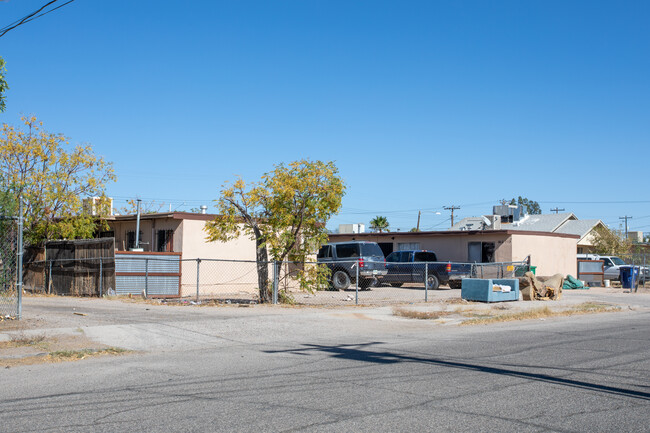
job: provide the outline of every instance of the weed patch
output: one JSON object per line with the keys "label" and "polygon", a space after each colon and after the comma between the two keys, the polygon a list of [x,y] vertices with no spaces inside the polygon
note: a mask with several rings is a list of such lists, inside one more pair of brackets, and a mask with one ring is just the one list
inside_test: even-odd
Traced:
{"label": "weed patch", "polygon": [[108,355],[120,355],[126,353],[128,350],[112,347],[102,349],[92,349],[70,350],[64,350],[51,352],[47,355],[48,361],[53,362],[63,361],[80,360],[89,357]]}
{"label": "weed patch", "polygon": [[23,347],[30,346],[36,346],[40,345],[45,342],[45,335],[26,336],[23,334],[12,336],[10,340],[6,341],[0,342],[0,349],[9,348]]}
{"label": "weed patch", "polygon": [[441,318],[449,315],[452,313],[445,311],[416,311],[403,309],[399,308],[394,308],[393,314],[397,316],[402,317],[414,319],[429,320],[433,320]]}
{"label": "weed patch", "polygon": [[588,303],[584,303],[568,309],[555,311],[546,306],[524,311],[503,314],[491,315],[482,315],[478,317],[476,313],[469,312],[465,313],[466,317],[473,317],[462,322],[461,325],[471,325],[523,320],[538,319],[550,317],[569,316],[583,314],[607,312],[620,311],[620,307],[606,304]]}

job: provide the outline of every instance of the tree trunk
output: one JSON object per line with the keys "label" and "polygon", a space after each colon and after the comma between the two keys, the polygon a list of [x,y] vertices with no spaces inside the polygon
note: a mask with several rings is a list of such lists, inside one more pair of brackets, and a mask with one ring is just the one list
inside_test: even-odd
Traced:
{"label": "tree trunk", "polygon": [[269,289],[268,262],[268,258],[265,239],[260,233],[256,233],[256,256],[259,290],[261,303],[267,303],[271,301],[271,294]]}

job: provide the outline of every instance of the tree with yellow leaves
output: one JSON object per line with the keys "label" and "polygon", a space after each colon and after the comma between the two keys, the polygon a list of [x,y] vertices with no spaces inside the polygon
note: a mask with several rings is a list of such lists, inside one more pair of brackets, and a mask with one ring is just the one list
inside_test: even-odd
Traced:
{"label": "tree with yellow leaves", "polygon": [[[219,215],[206,225],[208,240],[225,242],[236,238],[243,234],[255,240],[258,280],[261,302],[270,302],[269,277],[269,259],[280,262],[285,260],[304,263],[307,255],[312,254],[327,240],[326,221],[339,211],[345,190],[344,181],[339,177],[337,167],[331,162],[302,160],[279,165],[272,171],[263,175],[260,182],[248,185],[239,177],[234,183],[224,185],[219,199],[215,200]],[[303,280],[300,286],[305,287],[305,274],[302,274]]]}
{"label": "tree with yellow leaves", "polygon": [[91,237],[96,229],[97,218],[84,212],[82,205],[82,198],[96,196],[105,197],[105,187],[108,182],[115,180],[112,164],[95,154],[91,146],[87,145],[70,148],[68,139],[61,134],[55,134],[44,131],[42,124],[34,116],[21,118],[24,127],[19,129],[4,123],[0,132],[0,179],[3,189],[11,191],[16,196],[22,196],[25,203],[25,240],[30,244],[38,244],[48,239],[63,238],[73,239]]}

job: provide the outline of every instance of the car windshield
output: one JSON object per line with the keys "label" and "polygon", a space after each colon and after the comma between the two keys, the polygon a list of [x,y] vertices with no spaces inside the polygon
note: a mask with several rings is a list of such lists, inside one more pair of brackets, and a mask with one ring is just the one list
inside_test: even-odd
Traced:
{"label": "car windshield", "polygon": [[615,266],[616,265],[625,265],[626,263],[621,259],[617,257],[611,257],[611,259]]}
{"label": "car windshield", "polygon": [[383,257],[383,253],[379,246],[375,243],[365,243],[361,245],[362,256],[371,257],[369,256],[374,256]]}

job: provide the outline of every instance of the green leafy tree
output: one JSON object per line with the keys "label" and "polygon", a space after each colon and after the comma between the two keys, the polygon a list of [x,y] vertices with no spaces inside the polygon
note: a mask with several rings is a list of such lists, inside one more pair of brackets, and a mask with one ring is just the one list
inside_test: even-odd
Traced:
{"label": "green leafy tree", "polygon": [[[224,185],[219,199],[215,200],[219,215],[205,225],[208,240],[225,242],[246,235],[255,241],[258,281],[261,302],[268,302],[271,298],[269,287],[269,259],[279,261],[305,262],[307,255],[314,253],[328,238],[325,222],[340,210],[345,187],[333,162],[301,160],[285,164],[276,165],[274,170],[263,175],[259,182],[248,185],[239,177],[234,183]],[[310,289],[309,279],[318,278],[320,267],[311,272],[303,270],[296,275],[303,289]]]}
{"label": "green leafy tree", "polygon": [[599,226],[594,229],[595,232],[592,241],[592,250],[594,254],[609,255],[624,255],[630,253],[632,249],[632,243],[629,239],[625,239],[622,233],[613,231],[607,228]]}
{"label": "green leafy tree", "polygon": [[525,209],[527,214],[531,215],[542,214],[541,208],[538,202],[531,200],[527,198],[522,198],[520,195],[515,201],[514,197],[510,202],[510,205],[521,205]]}
{"label": "green leafy tree", "polygon": [[[4,123],[0,132],[0,172],[3,189],[8,190],[17,197],[22,195],[25,205],[25,243],[36,245],[50,239],[87,237],[91,237],[97,228],[97,217],[83,211],[82,198],[96,196],[105,198],[105,187],[107,182],[115,180],[112,164],[95,154],[89,145],[70,148],[67,138],[60,134],[49,133],[42,129],[42,123],[32,116],[22,118],[24,127],[19,129]],[[101,210],[108,206],[97,206]]]}
{"label": "green leafy tree", "polygon": [[6,71],[4,58],[0,57],[0,112],[4,112],[6,108],[6,100],[5,93],[9,88],[7,81],[6,83],[5,75]]}
{"label": "green leafy tree", "polygon": [[377,231],[380,233],[384,231],[388,231],[390,225],[386,217],[382,216],[376,216],[375,218],[370,221],[370,228],[375,231]]}

